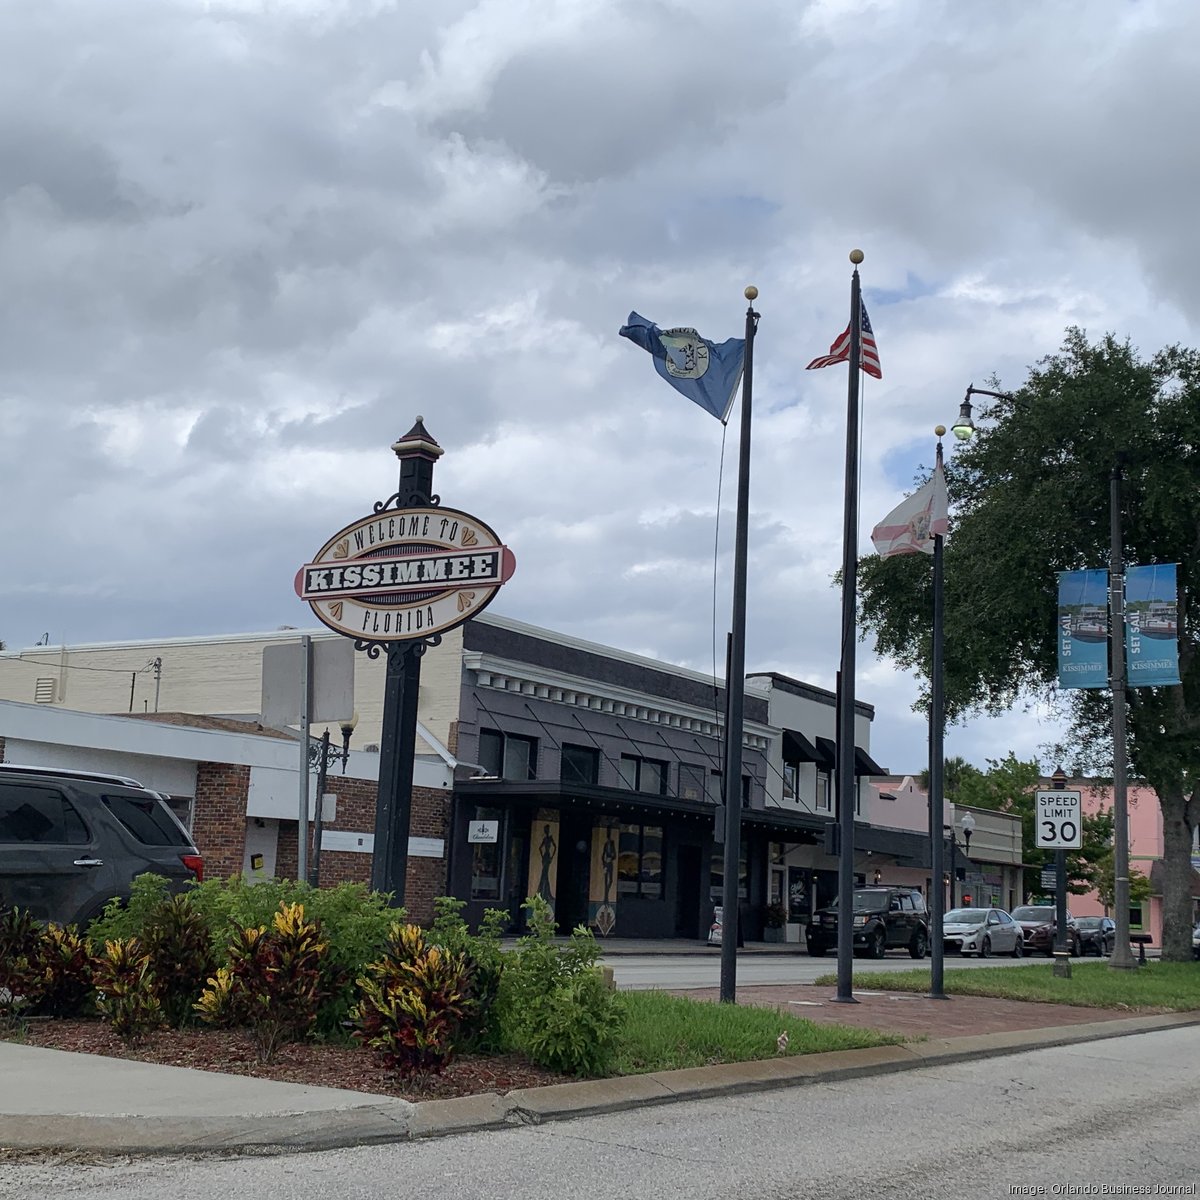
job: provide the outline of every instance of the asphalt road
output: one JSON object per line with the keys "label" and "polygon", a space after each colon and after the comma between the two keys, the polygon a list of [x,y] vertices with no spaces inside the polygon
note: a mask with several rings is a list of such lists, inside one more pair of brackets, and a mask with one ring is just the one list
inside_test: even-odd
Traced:
{"label": "asphalt road", "polygon": [[709,1101],[645,1108],[606,1116],[393,1146],[280,1157],[129,1161],[106,1165],[69,1162],[0,1165],[0,1198],[50,1196],[88,1200],[206,1200],[230,1195],[269,1200],[605,1200],[791,1199],[869,1200],[981,1200],[1018,1195],[1112,1195],[1118,1187],[1146,1189],[1139,1194],[1194,1194],[1200,1171],[1196,1142],[1200,1121],[1200,1028],[1186,1028],[937,1068]]}
{"label": "asphalt road", "polygon": [[[719,951],[714,949],[710,955],[613,955],[603,961],[614,969],[614,977],[620,989],[715,987],[720,983]],[[822,975],[837,975],[836,955],[816,959],[805,954],[770,954],[742,955],[737,962],[737,984],[767,984],[810,983]],[[870,974],[882,971],[902,971],[917,968],[929,969],[929,958],[919,962],[905,954],[889,954],[884,960],[854,959],[853,973],[856,988],[859,981],[869,988]],[[995,957],[983,960],[971,957],[945,956],[945,972],[989,966],[1019,966],[1033,962],[1048,963],[1044,956],[1015,960],[1005,957]]]}

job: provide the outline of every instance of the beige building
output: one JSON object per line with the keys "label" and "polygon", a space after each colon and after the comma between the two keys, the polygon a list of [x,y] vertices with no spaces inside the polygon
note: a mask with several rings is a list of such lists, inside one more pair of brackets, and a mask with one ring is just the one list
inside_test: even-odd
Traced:
{"label": "beige building", "polygon": [[[0,699],[61,709],[114,715],[171,712],[211,714],[257,721],[262,710],[262,657],[265,647],[296,641],[306,632],[317,642],[344,638],[322,626],[314,630],[283,629],[269,632],[61,646],[42,646],[0,652]],[[437,753],[452,742],[461,685],[462,627],[446,633],[440,645],[429,650],[423,659],[419,700],[420,722],[440,745],[419,742],[417,753]],[[359,718],[353,741],[355,749],[377,747],[380,742],[386,658],[355,654],[355,705]],[[335,743],[340,739],[336,726],[332,730]]]}

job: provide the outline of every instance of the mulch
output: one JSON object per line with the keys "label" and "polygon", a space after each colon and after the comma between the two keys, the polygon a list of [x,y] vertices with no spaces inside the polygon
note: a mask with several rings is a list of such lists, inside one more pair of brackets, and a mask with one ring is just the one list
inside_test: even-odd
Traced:
{"label": "mulch", "polygon": [[[1018,1031],[1105,1021],[1165,1011],[1157,1008],[1100,1008],[962,995],[939,1001],[918,993],[875,991],[868,983],[864,989],[853,988],[856,1004],[835,1001],[836,988],[826,985],[800,984],[778,985],[745,985],[737,988],[738,1003],[774,1007],[795,1018],[821,1023],[864,1027],[912,1038],[954,1037]],[[702,988],[676,992],[696,999],[719,1000],[719,988]]]}
{"label": "mulch", "polygon": [[244,1031],[206,1029],[162,1030],[149,1035],[143,1043],[129,1049],[106,1025],[95,1019],[31,1020],[25,1038],[26,1044],[74,1052],[134,1059],[145,1062],[398,1097],[416,1102],[492,1092],[503,1094],[513,1090],[562,1083],[564,1076],[538,1067],[518,1055],[469,1055],[453,1060],[441,1075],[423,1075],[404,1080],[388,1072],[370,1051],[356,1047],[311,1043],[283,1045],[272,1063],[259,1064],[252,1042]]}

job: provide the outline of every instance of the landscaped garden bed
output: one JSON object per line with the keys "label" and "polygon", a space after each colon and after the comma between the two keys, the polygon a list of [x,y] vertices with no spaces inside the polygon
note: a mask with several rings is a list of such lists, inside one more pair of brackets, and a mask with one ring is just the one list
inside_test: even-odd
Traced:
{"label": "landscaped garden bed", "polygon": [[442,897],[429,930],[408,923],[380,897],[352,884],[321,891],[290,881],[211,881],[172,897],[163,879],[141,876],[127,905],[111,907],[85,931],[38,926],[21,913],[0,910],[0,1034],[32,1045],[423,1100],[526,1088],[561,1082],[879,1045],[903,1040],[871,1030],[824,1026],[759,1007],[697,1001],[657,992],[616,993],[597,968],[601,950],[585,927],[561,944],[548,906],[535,896],[528,904],[528,933],[509,946],[500,942],[506,913],[490,912],[476,934],[460,919],[461,902]]}
{"label": "landscaped garden bed", "polygon": [[219,1072],[307,1085],[389,1095],[417,1101],[512,1090],[563,1082],[562,1074],[534,1066],[520,1055],[465,1055],[451,1061],[441,1074],[424,1073],[405,1078],[383,1071],[373,1055],[357,1046],[310,1042],[289,1043],[279,1048],[272,1062],[260,1063],[253,1041],[244,1031],[195,1028],[180,1030],[163,1029],[148,1035],[142,1044],[130,1047],[104,1023],[95,1019],[32,1019],[20,1039],[27,1044],[67,1051],[104,1055],[185,1068]]}

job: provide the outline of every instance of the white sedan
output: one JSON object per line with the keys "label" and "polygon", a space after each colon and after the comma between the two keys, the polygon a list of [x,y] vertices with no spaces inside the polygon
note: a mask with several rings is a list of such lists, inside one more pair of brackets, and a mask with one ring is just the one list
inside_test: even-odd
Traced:
{"label": "white sedan", "polygon": [[943,950],[977,955],[983,959],[994,953],[1006,953],[1015,958],[1021,958],[1025,949],[1022,927],[1005,911],[993,908],[956,908],[947,912],[943,919]]}

